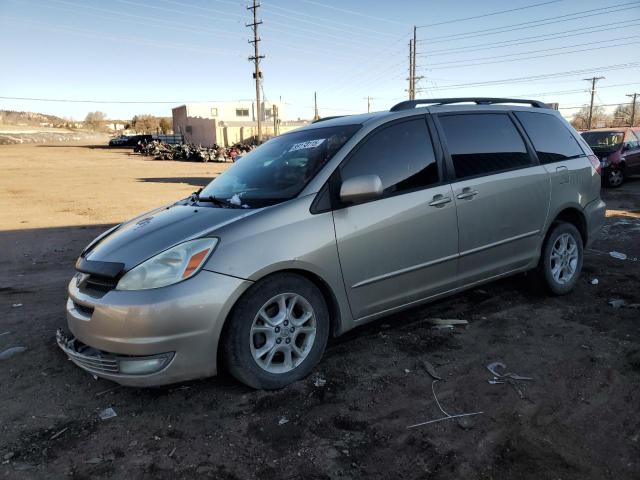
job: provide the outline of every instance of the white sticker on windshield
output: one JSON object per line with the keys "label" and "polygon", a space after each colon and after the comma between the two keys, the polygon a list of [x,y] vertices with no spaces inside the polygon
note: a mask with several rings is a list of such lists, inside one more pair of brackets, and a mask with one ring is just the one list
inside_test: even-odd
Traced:
{"label": "white sticker on windshield", "polygon": [[322,144],[325,140],[326,139],[314,139],[316,140],[311,140],[299,143],[294,144],[289,150],[289,152],[291,152],[304,149],[309,149],[314,148]]}

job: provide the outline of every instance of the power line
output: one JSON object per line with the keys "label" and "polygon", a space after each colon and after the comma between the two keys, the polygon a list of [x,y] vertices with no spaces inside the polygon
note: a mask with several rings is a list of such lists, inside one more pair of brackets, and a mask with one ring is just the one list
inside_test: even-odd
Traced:
{"label": "power line", "polygon": [[[611,31],[611,26],[606,26],[599,29],[594,27],[582,27],[575,29],[566,30],[557,33],[529,36],[511,40],[486,43],[460,47],[436,50],[431,50],[427,53],[421,54],[418,56],[430,57],[446,55],[457,52],[464,53],[479,51],[490,50],[497,48],[502,48],[532,43],[538,43],[546,41],[577,36],[585,36],[585,34],[591,34],[603,31]],[[632,20],[624,21],[616,24],[616,29],[626,28],[639,25],[640,23],[630,23],[640,21],[640,17]],[[566,35],[564,33],[577,32]],[[628,23],[632,24],[626,25]]]}
{"label": "power line", "polygon": [[[545,49],[534,51],[517,53],[498,56],[479,58],[476,60],[488,60],[494,58],[502,60],[487,61],[483,61],[472,63],[463,63],[465,60],[446,62],[434,64],[430,64],[429,69],[434,70],[457,68],[485,65],[542,58],[553,56],[592,51],[597,50],[622,46],[626,46],[640,43],[640,41],[634,41],[603,46],[578,49],[553,53],[547,53],[543,55],[532,55],[519,58],[514,58],[508,59],[508,57],[519,55],[527,55],[532,53],[547,52],[571,47],[566,46],[549,49]],[[630,38],[640,38],[639,36],[620,38],[619,40]],[[608,40],[609,41],[615,41],[619,39]],[[436,66],[438,65],[445,65],[443,66]]]}
{"label": "power line", "polygon": [[488,13],[474,16],[455,19],[435,23],[420,25],[416,28],[421,28],[430,27],[453,23],[492,16],[517,11],[519,11],[553,3],[557,3],[564,0],[552,0],[543,2],[529,5],[521,7],[498,11]]}
{"label": "power line", "polygon": [[299,0],[305,3],[325,8],[366,18],[387,23],[405,26],[406,25],[404,22],[396,21],[385,18],[377,17],[369,15],[364,14],[358,11],[350,10],[329,5],[312,0]]}
{"label": "power line", "polygon": [[618,64],[589,68],[535,75],[531,76],[516,77],[478,82],[460,83],[447,85],[434,88],[433,90],[449,90],[470,87],[520,83],[541,80],[551,79],[574,76],[595,72],[613,71],[617,70],[640,67],[640,62],[630,62],[628,63]]}
{"label": "power line", "polygon": [[[324,23],[329,23],[340,26],[345,27],[352,29],[360,30],[372,33],[378,35],[388,36],[393,37],[394,35],[386,32],[369,28],[347,23],[337,22],[335,20],[324,17],[320,17],[316,15],[312,15],[297,11],[289,8],[285,8],[277,5],[266,5],[262,7],[268,9],[266,10],[275,9],[281,11],[292,13],[296,16],[311,18],[315,20],[320,20]],[[288,18],[294,18],[296,17],[290,16]],[[314,23],[316,25],[320,25],[322,24]]]}
{"label": "power line", "polygon": [[[422,39],[421,42],[439,43],[450,40],[474,38],[482,36],[498,34],[518,30],[525,28],[533,28],[557,23],[561,23],[598,15],[602,15],[630,9],[629,5],[638,5],[640,2],[628,2],[625,3],[594,9],[585,10],[564,15],[544,18],[544,19],[523,22],[500,27],[496,27],[457,34],[440,36]],[[605,12],[604,10],[610,10]]]}

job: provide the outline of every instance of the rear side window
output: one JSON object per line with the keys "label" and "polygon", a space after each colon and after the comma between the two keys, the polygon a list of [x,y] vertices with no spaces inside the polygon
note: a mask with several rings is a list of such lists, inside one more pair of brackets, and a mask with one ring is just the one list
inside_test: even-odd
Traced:
{"label": "rear side window", "polygon": [[523,140],[515,126],[507,114],[461,114],[440,116],[439,120],[444,132],[448,149],[451,156],[457,178],[464,178],[493,173],[532,165]]}
{"label": "rear side window", "polygon": [[626,145],[628,149],[635,149],[639,147],[640,146],[638,140],[638,139],[634,133],[630,130],[628,130],[626,135],[624,144]]}
{"label": "rear side window", "polygon": [[529,136],[541,163],[548,163],[566,160],[584,155],[579,145],[571,133],[563,123],[559,119],[552,115],[528,112],[515,112],[516,116],[523,126]]}
{"label": "rear side window", "polygon": [[424,117],[395,124],[377,131],[370,135],[362,145],[341,169],[340,173],[343,181],[356,176],[374,174],[380,177],[383,187],[385,196],[429,186],[438,183],[439,179],[433,146]]}

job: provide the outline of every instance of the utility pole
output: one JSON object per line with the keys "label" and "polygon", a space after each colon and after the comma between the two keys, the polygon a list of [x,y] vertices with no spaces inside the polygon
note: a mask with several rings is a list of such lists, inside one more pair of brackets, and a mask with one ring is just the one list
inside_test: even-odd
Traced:
{"label": "utility pole", "polygon": [[278,125],[279,121],[278,116],[278,106],[273,104],[272,109],[274,125],[274,136],[278,136]]}
{"label": "utility pole", "polygon": [[586,81],[591,82],[591,90],[590,105],[589,112],[587,129],[591,130],[592,126],[593,107],[595,92],[595,86],[597,81],[606,78],[601,76],[602,77],[595,77],[584,79],[582,80]]}
{"label": "utility pole", "polygon": [[409,100],[413,100],[413,45],[412,41],[410,38],[409,45],[409,69],[408,82],[409,80],[408,90]]}
{"label": "utility pole", "polygon": [[249,57],[249,61],[254,61],[254,74],[256,94],[256,107],[257,129],[257,139],[258,143],[262,143],[262,113],[260,91],[260,84],[262,76],[262,73],[260,69],[260,60],[264,58],[264,55],[259,55],[259,47],[258,45],[261,40],[258,35],[258,26],[264,22],[257,20],[257,10],[261,5],[255,0],[253,0],[252,5],[247,7],[247,10],[252,10],[253,16],[253,22],[245,25],[247,27],[251,27],[253,31],[253,40],[249,40],[248,43],[253,43],[254,49],[254,56]]}
{"label": "utility pole", "polygon": [[370,113],[371,109],[371,103],[372,97],[368,96],[364,98],[367,100],[367,113]]}
{"label": "utility pole", "polygon": [[313,120],[315,121],[320,119],[320,117],[318,111],[317,96],[317,92],[314,92],[314,115]]}
{"label": "utility pole", "polygon": [[412,61],[412,88],[411,86],[412,94],[412,99],[415,99],[416,95],[416,65],[417,35],[417,28],[414,24],[413,33],[413,49],[412,56],[413,54]]}
{"label": "utility pole", "polygon": [[631,113],[631,117],[629,126],[633,127],[635,122],[636,102],[637,96],[640,95],[640,94],[636,93],[632,93],[634,94],[628,94],[625,96],[632,98]]}

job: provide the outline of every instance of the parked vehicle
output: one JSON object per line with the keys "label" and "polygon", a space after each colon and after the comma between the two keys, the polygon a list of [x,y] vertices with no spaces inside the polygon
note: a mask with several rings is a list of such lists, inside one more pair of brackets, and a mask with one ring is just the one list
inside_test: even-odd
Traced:
{"label": "parked vehicle", "polygon": [[138,142],[150,142],[154,139],[152,135],[122,135],[114,138],[109,141],[109,147],[132,147],[138,145]]}
{"label": "parked vehicle", "polygon": [[385,112],[332,118],[274,138],[244,156],[202,190],[174,204],[159,208],[108,230],[85,248],[75,265],[78,272],[68,285],[67,318],[72,337],[59,330],[58,344],[75,364],[94,374],[126,385],[153,386],[213,375],[223,366],[248,386],[267,389],[280,388],[309,374],[321,357],[330,336],[335,336],[380,317],[522,271],[535,270],[553,295],[570,293],[580,275],[584,249],[596,236],[604,220],[605,205],[600,198],[600,163],[580,136],[555,112],[539,101],[475,98],[406,101]]}
{"label": "parked vehicle", "polygon": [[596,129],[584,132],[581,135],[596,155],[600,159],[603,172],[602,176],[604,185],[610,187],[620,187],[628,175],[640,172],[640,128],[623,127],[619,128]]}

